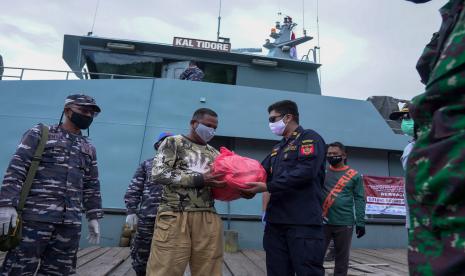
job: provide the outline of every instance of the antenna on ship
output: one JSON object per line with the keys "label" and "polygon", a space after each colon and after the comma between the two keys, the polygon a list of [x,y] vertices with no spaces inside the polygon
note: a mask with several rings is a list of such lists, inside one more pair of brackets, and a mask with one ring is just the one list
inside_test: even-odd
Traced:
{"label": "antenna on ship", "polygon": [[[320,40],[319,21],[319,0],[316,0],[316,16],[317,38],[318,56],[318,63],[322,64],[321,63],[321,55]],[[320,75],[319,78],[320,87],[321,87],[322,79],[322,70],[320,66],[318,69]]]}
{"label": "antenna on ship", "polygon": [[305,21],[305,0],[302,0],[302,23],[303,31],[303,35],[306,36]]}
{"label": "antenna on ship", "polygon": [[217,41],[219,41],[220,37],[220,32],[221,18],[221,14],[222,0],[219,0],[219,9],[218,22],[217,37]]}
{"label": "antenna on ship", "polygon": [[100,0],[97,0],[97,2],[94,14],[93,21],[91,29],[91,31],[87,33],[87,36],[92,36],[93,34],[93,32],[95,24],[98,11],[99,5]]}
{"label": "antenna on ship", "polygon": [[217,35],[217,39],[218,43],[220,41],[224,43],[228,43],[230,42],[230,38],[226,37],[221,37],[220,35],[221,17],[222,2],[223,1],[219,0],[219,6],[218,23]]}

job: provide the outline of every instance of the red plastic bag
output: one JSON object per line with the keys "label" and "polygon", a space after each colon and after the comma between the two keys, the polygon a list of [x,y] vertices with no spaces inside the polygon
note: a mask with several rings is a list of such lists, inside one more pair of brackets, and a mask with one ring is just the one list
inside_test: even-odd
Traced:
{"label": "red plastic bag", "polygon": [[212,191],[214,199],[225,201],[231,201],[240,198],[240,192],[238,188],[249,188],[245,183],[252,182],[266,182],[266,173],[264,169],[258,161],[238,155],[224,147],[220,147],[220,154],[213,163],[212,168],[212,174],[216,175],[219,174],[224,176],[218,179],[227,183],[226,187],[222,188],[213,188]]}

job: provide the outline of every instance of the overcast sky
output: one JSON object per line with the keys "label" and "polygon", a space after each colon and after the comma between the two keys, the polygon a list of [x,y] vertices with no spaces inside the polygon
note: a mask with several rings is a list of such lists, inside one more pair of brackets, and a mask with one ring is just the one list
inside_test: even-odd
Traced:
{"label": "overcast sky", "polygon": [[[319,7],[322,89],[324,95],[361,99],[374,95],[387,95],[405,99],[409,99],[422,92],[423,88],[415,68],[417,60],[425,44],[430,40],[432,33],[438,30],[440,23],[439,9],[447,0],[434,0],[426,4],[418,5],[402,0],[320,0]],[[1,5],[0,22],[0,52],[3,56],[5,66],[66,70],[70,70],[61,57],[64,34],[84,35],[91,30],[97,0],[66,1],[62,0],[26,0],[16,1],[0,0]],[[148,0],[129,1],[117,0],[100,0],[98,11],[93,32],[97,36],[167,43],[171,43],[174,36],[216,40],[216,35],[219,0],[172,0],[168,1]],[[299,57],[317,44],[316,19],[316,0],[223,0],[221,36],[230,37],[233,48],[250,47],[261,47],[278,17],[277,12],[290,15],[298,25],[295,30],[298,37],[302,35],[303,21],[302,7],[304,6],[305,29],[315,39],[298,48]],[[50,78],[50,75],[36,75],[28,74],[27,78]]]}

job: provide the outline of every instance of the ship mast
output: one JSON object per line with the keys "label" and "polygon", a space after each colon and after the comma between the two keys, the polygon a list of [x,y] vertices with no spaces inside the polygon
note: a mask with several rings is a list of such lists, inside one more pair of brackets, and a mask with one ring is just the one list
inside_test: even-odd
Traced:
{"label": "ship mast", "polygon": [[220,33],[221,17],[221,12],[222,0],[219,0],[219,10],[218,21],[217,36],[217,41],[219,41],[220,37]]}

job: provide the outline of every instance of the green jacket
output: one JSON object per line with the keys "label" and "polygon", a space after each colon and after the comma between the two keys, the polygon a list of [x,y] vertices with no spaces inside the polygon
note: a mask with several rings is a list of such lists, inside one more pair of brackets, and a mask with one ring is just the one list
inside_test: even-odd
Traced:
{"label": "green jacket", "polygon": [[[324,216],[326,216],[328,225],[350,225],[365,226],[365,207],[366,203],[365,198],[365,193],[361,175],[357,172],[348,166],[346,166],[340,169],[336,169],[331,167],[327,170],[323,192],[323,201],[324,199],[323,210]],[[327,209],[327,213],[325,214],[325,206]],[[355,206],[355,215],[354,212],[354,204]]]}

